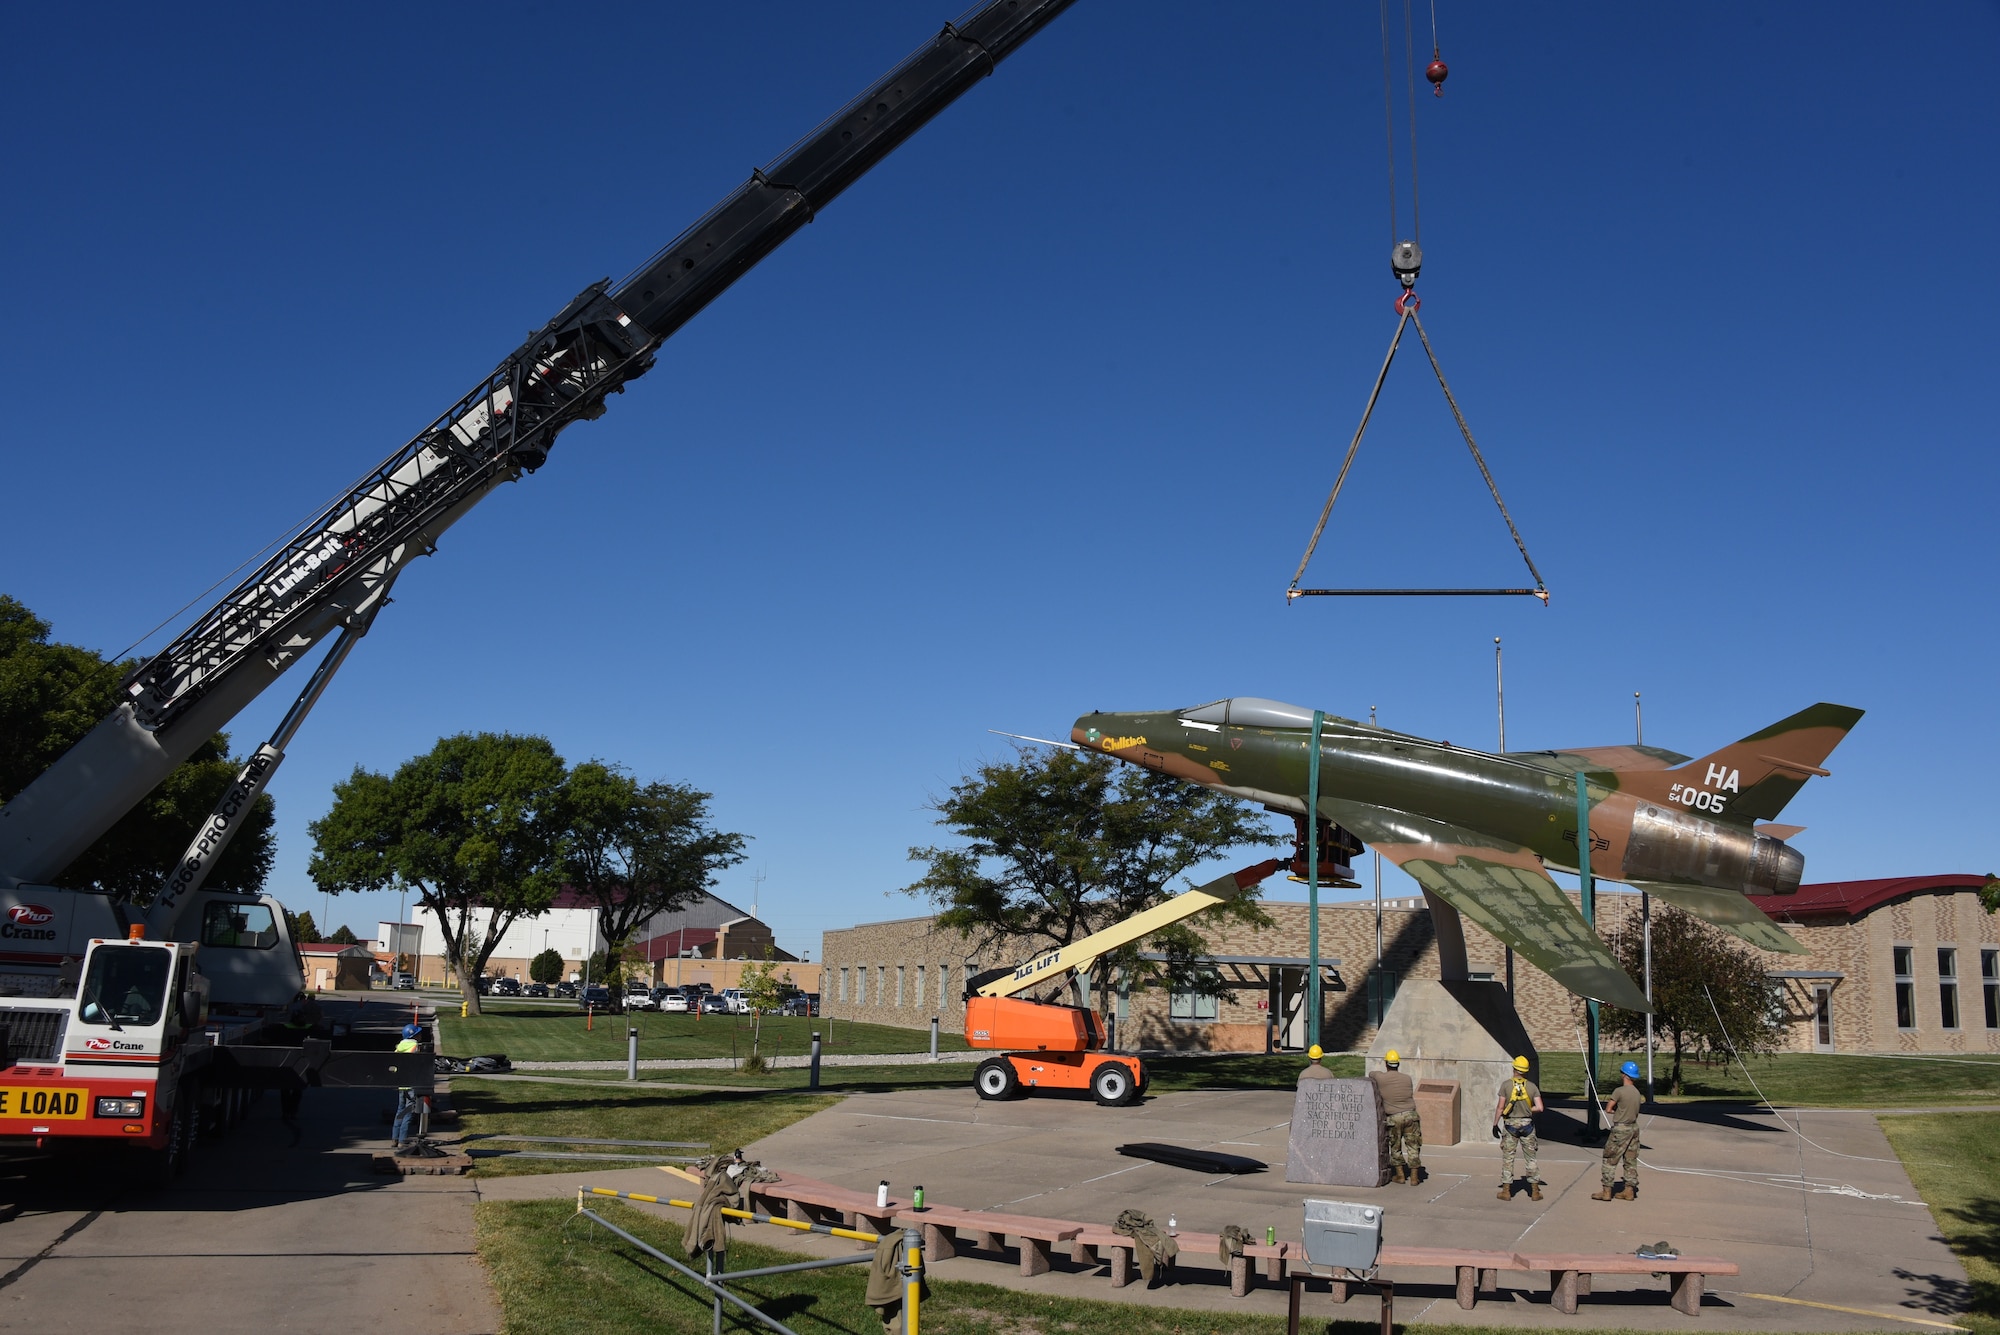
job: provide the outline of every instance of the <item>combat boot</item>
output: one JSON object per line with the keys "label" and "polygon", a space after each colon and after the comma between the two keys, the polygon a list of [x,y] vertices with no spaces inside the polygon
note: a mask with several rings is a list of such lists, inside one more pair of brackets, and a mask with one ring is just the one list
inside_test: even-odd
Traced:
{"label": "combat boot", "polygon": [[1543,1199],[1542,1184],[1539,1180],[1531,1182],[1530,1199],[1534,1201],[1539,1201]]}
{"label": "combat boot", "polygon": [[1636,1187],[1632,1184],[1626,1182],[1616,1194],[1618,1199],[1628,1201],[1636,1201]]}
{"label": "combat boot", "polygon": [[1391,1164],[1391,1184],[1402,1184],[1406,1179],[1406,1170],[1404,1166],[1399,1164]]}
{"label": "combat boot", "polygon": [[1590,1199],[1597,1201],[1611,1201],[1614,1197],[1611,1185],[1607,1183],[1602,1186],[1598,1192],[1592,1194]]}
{"label": "combat boot", "polygon": [[1423,1171],[1420,1165],[1411,1165],[1407,1171],[1407,1180],[1409,1185],[1416,1186],[1422,1182]]}
{"label": "combat boot", "polygon": [[1510,1201],[1513,1194],[1513,1184],[1510,1182],[1501,1184],[1498,1190],[1497,1195],[1497,1199],[1504,1201]]}

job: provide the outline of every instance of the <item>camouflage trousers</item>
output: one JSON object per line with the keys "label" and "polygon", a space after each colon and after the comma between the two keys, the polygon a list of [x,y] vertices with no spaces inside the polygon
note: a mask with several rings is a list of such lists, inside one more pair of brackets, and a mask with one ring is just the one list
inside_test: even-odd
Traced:
{"label": "camouflage trousers", "polygon": [[1532,1182],[1540,1182],[1537,1163],[1538,1141],[1533,1120],[1517,1121],[1502,1121],[1501,1145],[1503,1172],[1502,1183],[1510,1183],[1516,1180],[1515,1166],[1517,1150],[1523,1158],[1526,1178]]}
{"label": "camouflage trousers", "polygon": [[1638,1182],[1639,1127],[1635,1124],[1612,1127],[1604,1147],[1601,1168],[1603,1186],[1608,1187],[1621,1178],[1628,1186],[1636,1187]]}
{"label": "camouflage trousers", "polygon": [[1413,1173],[1420,1168],[1423,1141],[1421,1124],[1418,1112],[1411,1111],[1389,1115],[1386,1119],[1389,1161],[1392,1165],[1408,1167]]}

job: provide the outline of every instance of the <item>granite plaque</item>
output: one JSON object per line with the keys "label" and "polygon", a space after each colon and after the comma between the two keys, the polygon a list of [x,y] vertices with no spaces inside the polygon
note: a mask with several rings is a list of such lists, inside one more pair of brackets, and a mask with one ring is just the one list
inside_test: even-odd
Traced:
{"label": "granite plaque", "polygon": [[1387,1182],[1389,1172],[1386,1129],[1379,1092],[1371,1080],[1332,1078],[1315,1065],[1299,1078],[1289,1136],[1286,1178],[1287,1182],[1377,1188]]}

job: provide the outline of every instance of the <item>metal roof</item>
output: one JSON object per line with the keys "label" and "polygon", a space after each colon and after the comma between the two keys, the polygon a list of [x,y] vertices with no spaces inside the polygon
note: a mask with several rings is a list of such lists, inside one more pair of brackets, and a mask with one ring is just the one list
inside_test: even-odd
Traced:
{"label": "metal roof", "polygon": [[1770,916],[1780,922],[1829,917],[1851,921],[1894,900],[1912,894],[1977,890],[1987,878],[1970,874],[1943,874],[1802,885],[1795,895],[1760,897],[1755,902]]}

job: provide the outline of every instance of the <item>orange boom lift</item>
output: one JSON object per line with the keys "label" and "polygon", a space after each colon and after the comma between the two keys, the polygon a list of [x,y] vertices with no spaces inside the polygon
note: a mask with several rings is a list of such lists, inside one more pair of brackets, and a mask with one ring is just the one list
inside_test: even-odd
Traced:
{"label": "orange boom lift", "polygon": [[1288,864],[1274,859],[1228,874],[1082,939],[1041,954],[1013,969],[984,972],[971,979],[966,997],[965,1037],[973,1048],[1010,1050],[979,1064],[974,1084],[982,1099],[1006,1099],[1025,1088],[1089,1089],[1099,1104],[1112,1107],[1133,1102],[1145,1091],[1146,1073],[1138,1056],[1103,1051],[1104,1033],[1100,1019],[1089,1007],[1023,999],[1018,994],[1054,983],[1075,989],[1081,974],[1104,955],[1192,915],[1233,900]]}

